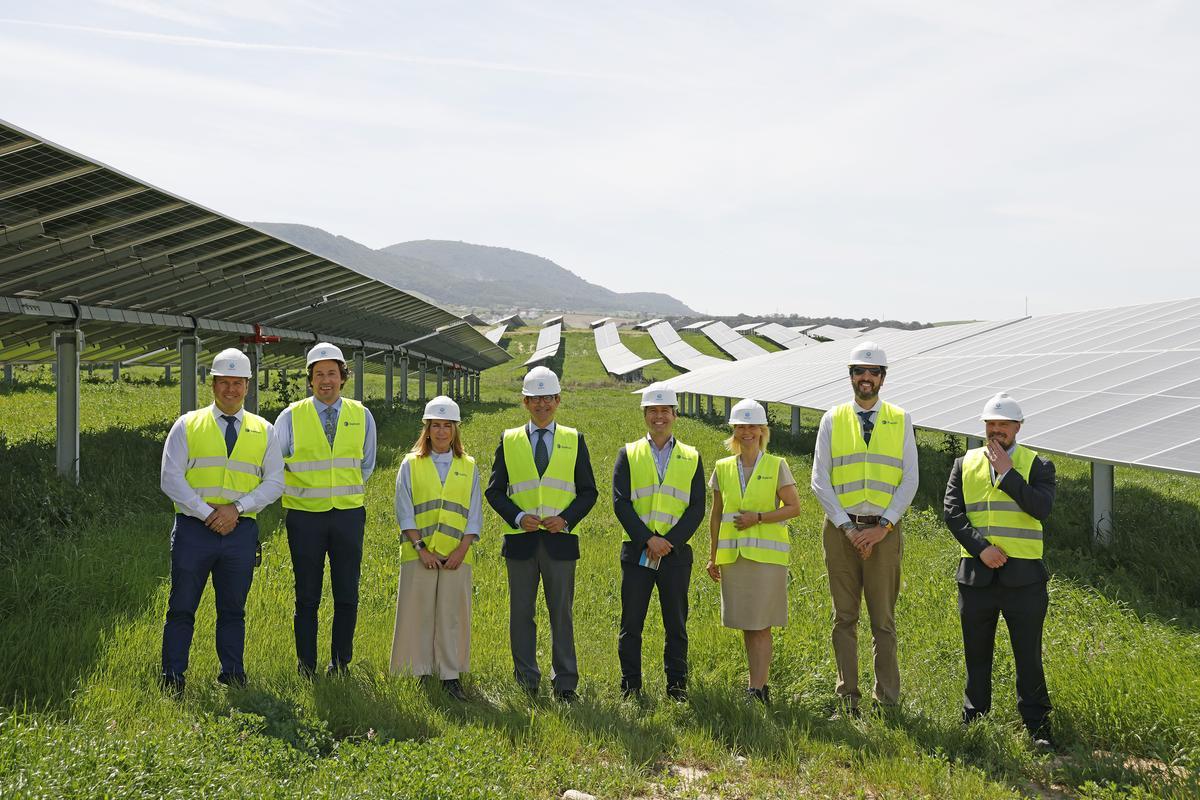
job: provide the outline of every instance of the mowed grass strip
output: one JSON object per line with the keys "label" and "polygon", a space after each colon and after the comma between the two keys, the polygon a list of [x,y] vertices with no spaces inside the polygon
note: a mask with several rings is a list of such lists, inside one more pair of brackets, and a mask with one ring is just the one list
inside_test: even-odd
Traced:
{"label": "mowed grass strip", "polygon": [[[475,574],[471,703],[462,705],[386,671],[394,618],[398,550],[392,503],[395,468],[419,428],[417,403],[391,413],[378,406],[381,462],[368,487],[368,521],[355,666],[350,679],[304,682],[295,675],[291,628],[292,576],[279,509],[260,515],[265,552],[247,605],[249,688],[233,691],[217,686],[211,592],[200,607],[186,699],[169,701],[154,686],[168,586],[170,509],[157,487],[161,442],[178,406],[177,385],[84,383],[83,487],[64,487],[52,474],[53,395],[44,381],[0,396],[1,479],[19,523],[0,527],[0,796],[549,797],[574,787],[603,797],[1015,797],[1056,786],[1070,795],[1094,798],[1196,796],[1200,742],[1199,556],[1191,532],[1200,484],[1192,479],[1133,470],[1118,471],[1118,543],[1106,553],[1088,545],[1088,465],[1059,458],[1060,502],[1047,530],[1052,602],[1044,649],[1058,735],[1068,754],[1054,759],[1033,754],[1021,736],[1005,634],[997,642],[994,716],[964,732],[957,723],[964,671],[952,576],[958,547],[940,522],[940,498],[958,438],[922,433],[922,489],[906,520],[905,578],[897,615],[905,705],[897,715],[828,723],[834,673],[829,640],[829,601],[819,538],[821,512],[810,492],[801,491],[803,514],[793,522],[789,627],[777,632],[770,711],[743,702],[745,663],[739,635],[719,625],[719,591],[702,572],[708,529],[698,532],[690,600],[691,700],[682,706],[665,700],[658,601],[650,607],[644,648],[645,704],[620,699],[616,653],[620,535],[607,490],[616,450],[643,430],[633,388],[605,376],[589,332],[567,332],[561,421],[585,431],[602,499],[582,528],[575,611],[583,701],[572,707],[526,699],[512,684],[507,628],[507,593],[498,521],[489,509]],[[485,373],[483,403],[466,407],[465,438],[486,479],[501,431],[525,419],[517,404],[522,368],[518,362]],[[772,444],[805,485],[817,416],[806,411],[798,438],[777,427]],[[720,419],[684,419],[676,432],[699,447],[710,472],[727,431]],[[621,333],[634,352],[657,355],[648,335]],[[869,685],[870,643],[864,615],[860,641],[864,685]],[[539,610],[540,657],[549,672],[548,623]],[[537,333],[510,335],[510,351],[531,351]],[[676,373],[662,362],[645,370],[648,381]],[[329,589],[323,606],[321,648],[328,647]],[[382,393],[382,377],[368,377],[367,399]],[[273,389],[264,397],[272,419],[280,404]]]}

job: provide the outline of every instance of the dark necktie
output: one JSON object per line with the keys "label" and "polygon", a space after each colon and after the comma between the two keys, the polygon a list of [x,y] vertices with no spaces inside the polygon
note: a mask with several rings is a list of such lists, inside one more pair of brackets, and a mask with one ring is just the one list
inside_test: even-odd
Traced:
{"label": "dark necktie", "polygon": [[224,435],[227,452],[227,456],[231,454],[236,444],[237,436],[236,424],[237,420],[236,416],[232,415],[220,415],[227,422]]}
{"label": "dark necktie", "polygon": [[539,477],[543,475],[547,468],[550,460],[548,449],[546,442],[547,429],[537,429],[538,439],[535,445],[534,452],[534,458]]}
{"label": "dark necktie", "polygon": [[871,419],[871,411],[860,411],[857,412],[861,419],[862,423],[862,433],[865,443],[869,445],[874,425]]}
{"label": "dark necktie", "polygon": [[324,428],[327,439],[331,447],[332,447],[336,432],[335,410],[333,406],[328,406],[324,413],[325,419]]}

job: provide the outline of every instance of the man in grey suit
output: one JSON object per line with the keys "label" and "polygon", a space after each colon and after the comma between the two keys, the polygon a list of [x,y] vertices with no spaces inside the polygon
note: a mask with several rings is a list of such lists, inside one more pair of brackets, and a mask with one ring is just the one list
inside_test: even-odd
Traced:
{"label": "man in grey suit", "polygon": [[989,712],[991,705],[991,677],[995,635],[1001,613],[1009,630],[1015,663],[1018,710],[1036,747],[1053,750],[1049,718],[1051,707],[1042,664],[1042,633],[1048,606],[1048,572],[1042,560],[1043,546],[1042,523],[1051,513],[1057,487],[1053,463],[1015,441],[1024,418],[1018,402],[1003,392],[988,400],[980,417],[986,427],[987,444],[954,461],[944,500],[944,521],[962,547],[957,577],[967,679],[962,714],[964,725]]}

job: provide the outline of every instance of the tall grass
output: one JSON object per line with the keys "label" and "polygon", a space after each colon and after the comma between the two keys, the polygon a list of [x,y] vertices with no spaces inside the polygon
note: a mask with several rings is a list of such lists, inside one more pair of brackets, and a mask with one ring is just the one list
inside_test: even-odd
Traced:
{"label": "tall grass", "polygon": [[[471,703],[464,705],[385,672],[395,610],[398,546],[391,505],[395,468],[419,421],[416,402],[391,412],[374,403],[381,443],[379,469],[368,485],[368,520],[355,665],[350,678],[306,683],[295,675],[291,630],[292,578],[281,514],[275,509],[259,516],[265,551],[247,608],[249,688],[231,691],[217,685],[211,594],[199,613],[187,694],[178,702],[163,697],[154,685],[168,585],[170,509],[156,487],[160,444],[177,409],[177,386],[84,384],[83,486],[67,489],[51,473],[53,396],[45,385],[0,396],[0,482],[15,501],[0,533],[0,796],[553,797],[575,787],[601,796],[874,797],[1015,797],[1054,785],[1083,798],[1189,796],[1200,792],[1200,638],[1195,595],[1200,556],[1188,534],[1199,496],[1196,480],[1121,470],[1117,490],[1119,538],[1112,550],[1097,553],[1088,543],[1087,465],[1059,458],[1060,502],[1047,527],[1052,602],[1045,647],[1056,731],[1068,754],[1060,758],[1039,757],[1026,746],[1014,707],[1012,662],[1003,633],[997,646],[995,711],[989,720],[964,732],[957,723],[964,673],[952,575],[958,547],[940,522],[941,490],[960,438],[921,435],[922,489],[906,520],[905,576],[898,613],[904,703],[899,713],[850,722],[825,721],[833,699],[828,593],[820,546],[820,506],[802,490],[802,515],[793,522],[789,627],[777,632],[771,683],[775,704],[768,712],[741,699],[746,669],[739,635],[720,626],[718,589],[697,566],[690,588],[692,699],[681,706],[665,700],[657,600],[649,613],[644,652],[647,697],[642,704],[620,698],[616,654],[620,537],[606,489],[617,449],[643,429],[632,388],[605,377],[588,333],[568,332],[561,420],[585,431],[602,495],[582,529],[575,612],[583,701],[574,707],[526,699],[512,683],[507,631],[507,593],[497,520],[489,511],[475,570]],[[486,477],[501,430],[523,421],[516,403],[522,369],[514,363],[485,373],[483,403],[466,407],[465,441]],[[817,416],[805,413],[799,437],[777,429],[772,446],[805,484]],[[725,427],[712,420],[684,418],[677,434],[700,448],[708,471],[721,454]],[[648,335],[622,335],[631,350],[654,356]],[[539,611],[540,657],[549,666],[548,620]],[[535,333],[512,335],[510,351],[530,350]],[[646,369],[649,381],[676,373],[662,362]],[[329,590],[325,590],[321,646],[327,646]],[[869,669],[869,632],[863,624],[861,663]],[[701,564],[708,542],[703,529],[694,541]],[[686,780],[672,766],[699,769]]]}

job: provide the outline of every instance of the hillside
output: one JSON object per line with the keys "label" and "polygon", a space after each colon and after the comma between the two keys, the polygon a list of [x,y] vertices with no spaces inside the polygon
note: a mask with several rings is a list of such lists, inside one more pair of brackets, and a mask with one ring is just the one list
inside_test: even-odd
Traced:
{"label": "hillside", "polygon": [[[406,242],[375,250],[350,239],[305,225],[257,222],[252,224],[267,232],[388,283],[425,294],[440,303],[482,309],[528,308],[532,305],[551,310],[610,314],[661,315],[695,314],[688,306],[667,294],[652,292],[618,293],[585,280],[549,259],[516,250],[457,242],[430,240]],[[530,295],[530,286],[537,286],[536,302]]]}

